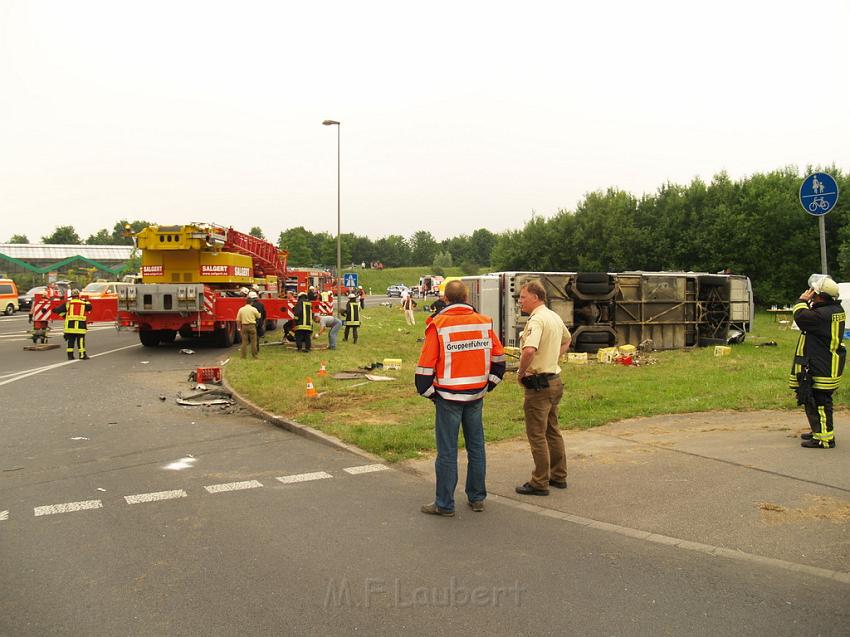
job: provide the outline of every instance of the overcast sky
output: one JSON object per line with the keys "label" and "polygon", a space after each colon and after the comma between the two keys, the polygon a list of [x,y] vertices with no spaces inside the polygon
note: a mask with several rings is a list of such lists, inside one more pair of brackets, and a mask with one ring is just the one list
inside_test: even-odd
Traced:
{"label": "overcast sky", "polygon": [[735,178],[788,165],[831,164],[850,169],[849,2],[768,0],[561,2],[332,2],[28,1],[0,0],[0,242],[19,232],[36,241],[59,225],[72,224],[83,237],[124,218],[179,224],[199,219],[247,230],[258,224],[270,238],[293,225],[336,234],[337,129],[320,124],[328,118],[341,121],[342,230],[376,237],[428,229],[439,239],[485,227],[495,231],[521,227],[533,212],[545,216],[574,207],[586,192],[614,186],[636,193],[653,192],[666,181],[684,183],[725,170]]}

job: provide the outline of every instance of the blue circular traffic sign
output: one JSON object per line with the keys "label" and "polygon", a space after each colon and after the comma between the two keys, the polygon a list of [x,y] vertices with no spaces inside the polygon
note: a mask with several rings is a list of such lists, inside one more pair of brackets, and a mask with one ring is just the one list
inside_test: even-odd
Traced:
{"label": "blue circular traffic sign", "polygon": [[839,189],[835,180],[831,175],[824,173],[814,173],[804,180],[800,188],[799,199],[804,210],[810,214],[817,216],[825,215],[835,207],[839,194]]}

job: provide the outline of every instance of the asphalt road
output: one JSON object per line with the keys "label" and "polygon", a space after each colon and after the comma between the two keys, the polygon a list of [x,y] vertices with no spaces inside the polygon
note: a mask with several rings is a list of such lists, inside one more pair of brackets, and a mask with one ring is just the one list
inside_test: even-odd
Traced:
{"label": "asphalt road", "polygon": [[462,506],[453,520],[424,516],[417,508],[431,499],[431,486],[408,474],[372,465],[361,457],[297,437],[235,409],[179,407],[173,399],[193,367],[215,363],[234,353],[196,345],[192,357],[178,353],[186,342],[150,350],[137,345],[136,335],[104,328],[89,333],[90,362],[66,361],[63,350],[24,353],[26,317],[0,318],[0,573],[0,635],[329,635],[356,634],[640,635],[745,634],[757,635],[848,634],[848,587],[816,577],[680,550],[569,523],[495,502],[479,515]]}

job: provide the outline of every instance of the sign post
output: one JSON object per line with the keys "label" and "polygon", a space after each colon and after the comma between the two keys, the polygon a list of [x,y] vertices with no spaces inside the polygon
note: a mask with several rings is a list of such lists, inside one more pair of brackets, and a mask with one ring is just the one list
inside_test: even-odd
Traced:
{"label": "sign post", "polygon": [[825,226],[825,215],[833,209],[837,203],[839,192],[838,186],[834,178],[826,173],[813,173],[804,180],[800,188],[799,197],[801,205],[806,212],[819,218],[820,248],[822,273],[828,275],[826,251]]}

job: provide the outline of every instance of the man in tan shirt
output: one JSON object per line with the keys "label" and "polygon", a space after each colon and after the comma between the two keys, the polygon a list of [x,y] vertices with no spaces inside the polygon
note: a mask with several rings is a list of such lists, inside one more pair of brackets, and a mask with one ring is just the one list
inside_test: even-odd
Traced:
{"label": "man in tan shirt", "polygon": [[253,299],[246,297],[246,303],[238,312],[236,318],[237,327],[240,330],[242,339],[240,349],[240,355],[242,359],[246,358],[246,350],[250,346],[252,358],[258,358],[257,320],[262,316],[260,313],[252,304]]}
{"label": "man in tan shirt", "polygon": [[560,376],[559,360],[569,347],[571,340],[571,334],[560,317],[546,306],[546,291],[539,281],[533,280],[522,286],[519,298],[522,311],[530,315],[520,338],[521,357],[517,374],[519,382],[525,387],[524,410],[527,436],[530,444],[534,465],[531,479],[515,489],[518,494],[544,496],[549,495],[549,487],[566,488],[567,469],[565,447],[558,423],[558,411],[563,392],[563,386]]}

